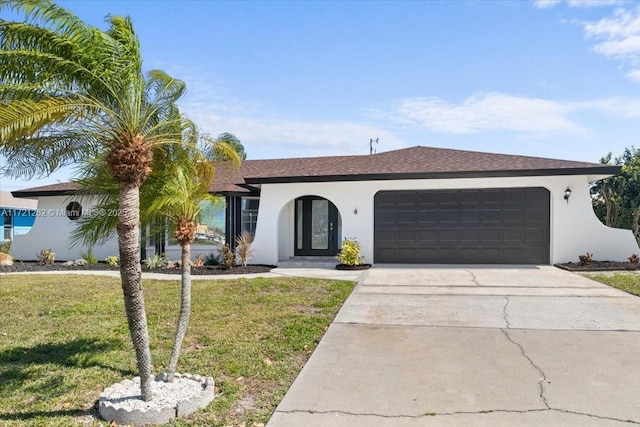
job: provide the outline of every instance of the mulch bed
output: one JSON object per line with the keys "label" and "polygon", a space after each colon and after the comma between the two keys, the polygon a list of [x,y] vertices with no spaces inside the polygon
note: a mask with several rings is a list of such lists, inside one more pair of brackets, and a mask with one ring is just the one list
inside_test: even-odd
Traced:
{"label": "mulch bed", "polygon": [[366,270],[370,268],[371,268],[371,264],[363,264],[354,266],[350,265],[343,264],[339,264],[334,267],[338,270],[347,270],[347,271],[351,270],[355,271],[360,270]]}
{"label": "mulch bed", "polygon": [[[0,266],[0,273],[19,272],[66,271],[93,271],[97,270],[102,271],[119,271],[118,268],[111,267],[104,263],[100,263],[86,266],[69,266],[57,262],[53,264],[44,265],[37,262],[22,262],[18,261],[10,266]],[[226,269],[218,266],[205,266],[196,268],[192,267],[191,275],[214,275],[237,274],[242,274],[265,273],[276,267],[272,265],[247,265],[246,267],[238,266]],[[153,269],[149,269],[142,266],[143,273],[148,272],[179,275],[182,271],[178,268],[166,269],[159,268]]]}
{"label": "mulch bed", "polygon": [[[90,271],[94,270],[105,271],[119,271],[119,269],[111,267],[104,263],[100,263],[87,266],[74,266],[64,265],[60,261],[53,264],[44,265],[37,262],[22,262],[18,261],[10,266],[0,266],[0,273],[21,272],[66,271]],[[640,263],[619,262],[605,261],[594,261],[587,264],[583,264],[571,262],[560,264],[555,264],[556,267],[569,271],[614,271],[618,270],[635,271],[640,271]],[[252,274],[268,272],[277,266],[271,265],[257,265],[237,266],[227,269],[217,266],[205,266],[197,268],[192,268],[191,275],[198,275]],[[143,266],[141,271],[165,274],[172,274],[179,275],[181,272],[179,268],[168,269],[164,268],[148,269]],[[344,270],[361,270],[370,268],[370,265],[352,266],[337,265],[335,269]]]}
{"label": "mulch bed", "polygon": [[640,270],[640,263],[621,262],[603,261],[593,261],[585,264],[576,263],[572,262],[560,264],[555,264],[556,267],[566,270],[574,272],[604,271],[618,271],[622,270],[631,271],[636,271]]}

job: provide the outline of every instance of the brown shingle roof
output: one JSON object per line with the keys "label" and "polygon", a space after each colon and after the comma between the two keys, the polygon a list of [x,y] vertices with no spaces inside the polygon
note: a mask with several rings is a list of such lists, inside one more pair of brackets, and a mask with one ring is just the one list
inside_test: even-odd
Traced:
{"label": "brown shingle roof", "polygon": [[[442,178],[467,177],[569,175],[581,174],[610,175],[619,173],[620,167],[594,163],[458,150],[416,146],[409,148],[368,155],[342,156],[260,160],[245,160],[239,169],[231,169],[228,164],[218,165],[215,179],[209,191],[221,193],[246,193],[250,191],[247,187],[255,184],[278,182],[342,181],[379,179]],[[68,192],[78,188],[72,183],[63,183],[14,192],[14,195],[25,196],[35,193]]]}
{"label": "brown shingle roof", "polygon": [[[618,167],[593,163],[499,154],[426,147],[417,146],[410,148],[369,155],[261,160],[246,160],[232,177],[232,182],[236,184],[255,184],[273,182],[338,181],[345,180],[468,177],[480,176],[551,175],[576,174],[615,174],[619,172]],[[214,183],[213,188],[222,188]]]}
{"label": "brown shingle roof", "polygon": [[36,197],[50,195],[62,195],[73,194],[80,189],[79,184],[72,182],[65,182],[63,183],[53,184],[49,185],[34,187],[22,190],[13,191],[12,193],[14,197]]}

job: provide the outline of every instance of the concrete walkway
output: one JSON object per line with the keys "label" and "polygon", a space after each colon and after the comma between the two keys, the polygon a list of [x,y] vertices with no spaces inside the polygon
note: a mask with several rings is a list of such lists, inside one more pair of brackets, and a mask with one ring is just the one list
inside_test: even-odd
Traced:
{"label": "concrete walkway", "polygon": [[376,266],[358,284],[270,420],[266,427],[473,426],[619,426],[640,423],[640,299],[577,275],[550,267],[446,267],[436,268]]}

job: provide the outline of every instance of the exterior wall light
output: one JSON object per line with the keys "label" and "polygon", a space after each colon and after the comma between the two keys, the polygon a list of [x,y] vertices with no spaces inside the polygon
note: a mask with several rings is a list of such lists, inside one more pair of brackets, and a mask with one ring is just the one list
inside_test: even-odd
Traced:
{"label": "exterior wall light", "polygon": [[564,192],[564,198],[568,204],[570,196],[571,196],[572,192],[572,191],[568,186]]}
{"label": "exterior wall light", "polygon": [[356,215],[358,214],[358,211],[356,207],[353,212],[355,216]]}

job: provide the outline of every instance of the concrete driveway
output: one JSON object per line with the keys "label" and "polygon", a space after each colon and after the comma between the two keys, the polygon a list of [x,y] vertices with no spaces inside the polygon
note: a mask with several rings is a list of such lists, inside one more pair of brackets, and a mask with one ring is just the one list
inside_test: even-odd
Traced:
{"label": "concrete driveway", "polygon": [[267,427],[470,426],[605,426],[640,424],[640,299],[577,275],[551,267],[397,267],[376,265],[363,278],[345,304],[268,423]]}

